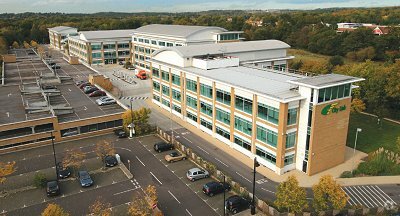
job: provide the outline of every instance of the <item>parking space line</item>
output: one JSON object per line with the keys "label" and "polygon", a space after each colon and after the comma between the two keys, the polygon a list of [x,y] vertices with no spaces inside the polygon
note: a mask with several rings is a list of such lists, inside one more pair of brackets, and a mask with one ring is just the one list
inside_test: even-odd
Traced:
{"label": "parking space line", "polygon": [[112,194],[115,196],[118,195],[132,191],[136,190],[140,188],[140,186],[135,186],[135,188],[130,189],[120,192]]}
{"label": "parking space line", "polygon": [[162,182],[151,172],[150,173],[162,186]]}
{"label": "parking space line", "polygon": [[192,215],[188,209],[185,209],[187,213],[191,216],[192,216]]}
{"label": "parking space line", "polygon": [[172,192],[168,190],[168,193],[180,204],[182,203],[176,198]]}
{"label": "parking space line", "polygon": [[251,181],[239,173],[237,172],[235,173],[249,182],[252,183],[252,181]]}
{"label": "parking space line", "polygon": [[146,165],[136,156],[135,156],[138,161],[144,166]]}

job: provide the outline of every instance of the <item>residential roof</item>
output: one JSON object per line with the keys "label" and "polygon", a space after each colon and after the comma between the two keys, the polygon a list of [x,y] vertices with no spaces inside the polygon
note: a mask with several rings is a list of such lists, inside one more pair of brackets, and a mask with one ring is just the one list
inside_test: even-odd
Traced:
{"label": "residential roof", "polygon": [[132,33],[135,30],[131,29],[125,29],[123,30],[109,30],[91,31],[82,31],[78,33],[81,34],[89,41],[92,40],[104,39],[121,38],[130,38]]}
{"label": "residential roof", "polygon": [[356,82],[365,80],[364,78],[360,78],[339,74],[325,74],[327,75],[323,75],[312,77],[308,77],[287,81],[290,83],[302,86],[305,86],[318,89],[324,88],[340,84],[344,84]]}
{"label": "residential roof", "polygon": [[284,49],[291,48],[287,43],[277,40],[260,40],[258,41],[251,41],[237,42],[225,43],[211,44],[197,45],[173,47],[169,47],[158,50],[153,53],[153,57],[154,56],[161,52],[166,51],[173,51],[177,53],[182,57],[187,57],[207,55],[217,54],[221,54],[223,53],[227,54],[231,53],[248,52],[260,51],[265,50]]}
{"label": "residential roof", "polygon": [[151,34],[176,37],[185,38],[186,38],[193,34],[197,33],[197,32],[209,29],[209,30],[222,31],[224,32],[228,30],[225,29],[220,27],[210,26],[200,26],[178,25],[174,25],[154,24],[150,24],[152,25],[148,25],[137,28],[133,33],[140,33]]}
{"label": "residential roof", "polygon": [[50,30],[56,32],[62,32],[68,30],[77,30],[77,28],[65,26],[55,26],[57,27],[47,28]]}

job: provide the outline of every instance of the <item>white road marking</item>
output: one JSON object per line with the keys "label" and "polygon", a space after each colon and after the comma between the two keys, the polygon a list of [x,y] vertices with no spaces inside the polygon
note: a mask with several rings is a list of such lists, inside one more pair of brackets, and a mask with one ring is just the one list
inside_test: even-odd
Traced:
{"label": "white road marking", "polygon": [[385,197],[389,198],[392,202],[393,203],[396,205],[398,204],[393,200],[389,197],[391,196],[389,196],[376,185],[375,186],[378,190],[379,188],[379,192],[380,190],[385,196]]}
{"label": "white road marking", "polygon": [[208,152],[199,146],[197,146],[198,148],[207,154],[209,154],[209,152]]}
{"label": "white road marking", "polygon": [[136,156],[135,156],[138,161],[144,166],[146,165]]}
{"label": "white road marking", "polygon": [[188,209],[186,209],[186,212],[191,216],[193,215],[190,213]]}
{"label": "white road marking", "polygon": [[192,141],[187,138],[183,136],[182,138],[183,138],[188,141],[188,142],[193,143]]}
{"label": "white road marking", "polygon": [[[352,188],[353,187],[346,187],[348,188],[344,188],[346,189],[350,192],[349,193],[353,195],[355,197],[356,195],[358,199],[356,199],[359,203],[360,204],[364,206],[369,207],[367,203],[365,202],[364,202],[363,198],[359,196],[359,194],[355,192]],[[359,199],[361,200],[358,200]]]}
{"label": "white road marking", "polygon": [[139,189],[140,187],[141,186],[137,186],[134,188],[130,189],[120,192],[113,194],[114,196],[125,193],[135,190]]}
{"label": "white road marking", "polygon": [[215,158],[217,161],[224,165],[224,166],[229,167],[228,165],[227,165],[223,162],[217,158]]}
{"label": "white road marking", "polygon": [[84,108],[85,112],[87,109],[87,107],[85,105]]}
{"label": "white road marking", "polygon": [[6,112],[7,117],[9,118],[10,116],[9,112]]}
{"label": "white road marking", "polygon": [[261,188],[262,190],[275,194],[275,192],[268,190],[264,188]]}
{"label": "white road marking", "polygon": [[261,184],[266,183],[269,181],[266,179],[260,179],[256,181],[257,184]]}
{"label": "white road marking", "polygon": [[116,148],[121,149],[131,152],[131,150],[126,148],[120,147],[113,147]]}
{"label": "white road marking", "polygon": [[[383,204],[377,199],[375,195],[373,195],[369,189],[369,188],[364,187],[366,186],[361,186],[366,192],[367,193],[369,194],[372,202],[374,202],[374,203],[377,207],[382,206],[384,206],[384,204]],[[377,202],[377,203],[375,202],[376,200]]]}
{"label": "white road marking", "polygon": [[251,181],[239,173],[237,171],[236,174],[237,174],[249,182],[252,183],[252,181]]}
{"label": "white road marking", "polygon": [[69,89],[67,89],[71,92],[73,90]]}
{"label": "white road marking", "polygon": [[151,172],[150,173],[162,186],[162,182]]}
{"label": "white road marking", "polygon": [[175,197],[173,193],[168,190],[168,193],[180,204],[182,203]]}

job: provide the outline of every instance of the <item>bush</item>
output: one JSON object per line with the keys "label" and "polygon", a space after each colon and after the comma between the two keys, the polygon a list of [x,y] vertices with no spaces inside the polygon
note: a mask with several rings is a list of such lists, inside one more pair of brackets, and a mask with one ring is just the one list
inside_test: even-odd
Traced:
{"label": "bush", "polygon": [[350,172],[352,171],[345,171],[339,176],[342,178],[352,178],[353,176],[354,175]]}
{"label": "bush", "polygon": [[400,173],[400,167],[394,160],[389,157],[387,152],[383,151],[373,155],[369,156],[369,160],[365,162],[360,163],[356,171],[357,175],[359,174],[363,174],[372,176],[393,175],[399,175]]}
{"label": "bush", "polygon": [[47,180],[46,176],[42,173],[36,173],[34,177],[33,182],[34,186],[38,188],[44,188],[46,186]]}
{"label": "bush", "polygon": [[334,56],[333,56],[329,59],[329,63],[333,66],[342,65],[344,64],[344,61],[342,57],[337,55]]}

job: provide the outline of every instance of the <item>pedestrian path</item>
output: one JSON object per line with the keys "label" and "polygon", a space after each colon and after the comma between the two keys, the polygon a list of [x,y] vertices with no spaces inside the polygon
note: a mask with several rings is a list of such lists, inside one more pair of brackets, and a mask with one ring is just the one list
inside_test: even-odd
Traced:
{"label": "pedestrian path", "polygon": [[393,205],[397,205],[397,203],[387,194],[378,186],[376,185],[365,185],[363,186],[354,186],[342,187],[342,188],[349,197],[348,204],[352,206],[362,206],[370,208],[377,207],[388,207]]}
{"label": "pedestrian path", "polygon": [[130,100],[145,100],[149,97],[145,96],[143,97],[133,96],[124,96],[119,98],[121,101],[121,99]]}

